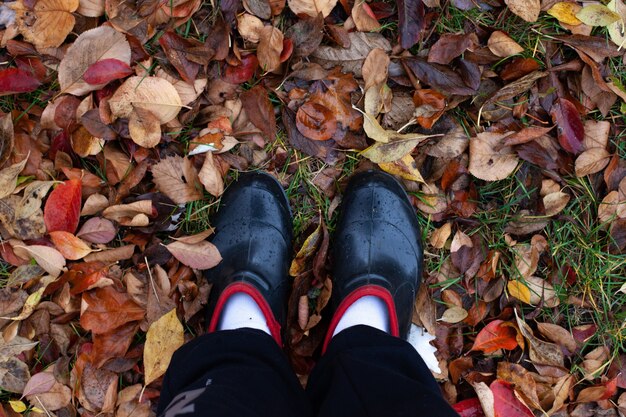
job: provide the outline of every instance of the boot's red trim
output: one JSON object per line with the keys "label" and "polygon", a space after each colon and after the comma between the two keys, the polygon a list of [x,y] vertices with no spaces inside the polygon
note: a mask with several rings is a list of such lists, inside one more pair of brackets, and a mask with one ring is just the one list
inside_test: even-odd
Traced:
{"label": "boot's red trim", "polygon": [[226,303],[230,296],[236,293],[244,293],[252,297],[256,303],[257,303],[264,315],[272,336],[278,345],[282,347],[282,341],[280,333],[281,326],[276,319],[268,303],[258,290],[257,288],[250,284],[245,282],[236,282],[227,286],[223,291],[219,297],[208,328],[208,332],[212,332],[216,331],[222,311]]}
{"label": "boot's red trim", "polygon": [[357,300],[365,296],[375,296],[381,298],[387,307],[389,314],[390,333],[394,336],[399,337],[399,327],[394,300],[390,292],[386,289],[380,286],[372,284],[368,284],[360,287],[348,294],[341,302],[333,316],[323,344],[322,354],[326,352],[327,347],[340,320],[348,308]]}

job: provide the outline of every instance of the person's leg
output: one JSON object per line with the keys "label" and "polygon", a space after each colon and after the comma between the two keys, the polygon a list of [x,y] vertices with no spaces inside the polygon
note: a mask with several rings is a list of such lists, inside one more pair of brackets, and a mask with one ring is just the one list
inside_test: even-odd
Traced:
{"label": "person's leg", "polygon": [[215,225],[215,234],[212,240],[223,258],[220,264],[205,274],[212,285],[208,306],[209,334],[200,337],[180,348],[175,354],[166,373],[158,411],[162,416],[277,416],[310,415],[310,406],[300,384],[281,349],[282,343],[281,325],[285,322],[287,296],[290,288],[290,281],[287,273],[291,254],[291,217],[287,198],[279,183],[268,175],[248,174],[229,187],[222,198]]}
{"label": "person's leg", "polygon": [[305,416],[310,415],[308,400],[284,354],[274,339],[261,330],[246,328],[242,329],[219,331],[201,336],[181,347],[175,354],[168,369],[162,388],[158,411],[158,415],[166,417],[180,416]]}
{"label": "person's leg", "polygon": [[414,348],[405,340],[408,334],[416,293],[421,280],[423,254],[419,227],[415,213],[404,190],[394,178],[381,172],[371,171],[355,175],[351,180],[345,194],[340,218],[337,225],[333,250],[334,257],[332,307],[334,312],[323,348],[323,355],[309,379],[307,392],[318,416],[413,416],[444,417],[457,415],[443,397],[437,384],[428,368]]}

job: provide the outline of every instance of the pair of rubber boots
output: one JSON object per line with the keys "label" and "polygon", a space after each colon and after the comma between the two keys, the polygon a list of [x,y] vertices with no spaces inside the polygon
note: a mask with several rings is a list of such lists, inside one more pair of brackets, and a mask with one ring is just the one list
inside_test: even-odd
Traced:
{"label": "pair of rubber boots", "polygon": [[[352,175],[343,198],[340,216],[331,244],[334,263],[332,270],[333,287],[330,305],[333,314],[325,344],[330,340],[337,324],[348,307],[362,296],[380,296],[388,310],[390,334],[406,339],[410,326],[415,296],[421,280],[423,254],[419,227],[415,213],[403,188],[392,176],[379,171],[367,171]],[[288,274],[292,251],[292,219],[288,199],[280,184],[270,174],[250,173],[241,176],[223,195],[215,223],[215,234],[212,241],[217,247],[223,259],[219,265],[206,272],[207,279],[213,284],[208,306],[209,331],[216,331],[224,304],[232,294],[242,292],[252,297],[261,309],[274,339],[282,346],[281,328],[286,320],[287,301],[291,286],[291,279]]]}

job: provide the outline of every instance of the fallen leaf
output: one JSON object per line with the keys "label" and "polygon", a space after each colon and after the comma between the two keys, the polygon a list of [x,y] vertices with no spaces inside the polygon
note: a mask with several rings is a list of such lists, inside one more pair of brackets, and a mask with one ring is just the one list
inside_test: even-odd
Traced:
{"label": "fallen leaf", "polygon": [[460,307],[454,306],[445,310],[442,316],[439,320],[444,322],[453,324],[458,323],[464,320],[468,316],[468,312],[464,309]]}
{"label": "fallen leaf", "polygon": [[315,140],[323,141],[331,139],[337,130],[337,121],[332,111],[324,106],[314,102],[308,101],[298,108],[296,115],[296,125],[301,134],[310,139]]}
{"label": "fallen leaf", "polygon": [[172,309],[170,312],[164,315],[150,326],[147,332],[143,359],[144,363],[145,385],[149,384],[164,374],[168,367],[174,353],[184,342],[184,332],[183,327],[176,314],[176,309]]}
{"label": "fallen leaf", "polygon": [[90,67],[101,60],[116,59],[129,66],[131,58],[131,51],[130,46],[124,35],[109,26],[101,26],[84,32],[71,44],[59,65],[58,74],[61,91],[65,93],[81,96],[89,92],[103,88],[105,84],[88,84],[83,77]]}
{"label": "fallen leaf", "polygon": [[175,88],[169,82],[164,79],[155,77],[139,77],[135,76],[129,78],[118,88],[113,96],[109,100],[109,105],[114,116],[129,118],[136,108],[145,110],[153,114],[158,120],[160,124],[168,123],[177,116],[182,106],[181,100]]}
{"label": "fallen leaf", "polygon": [[18,252],[28,257],[32,257],[37,263],[41,267],[47,272],[54,277],[58,277],[64,269],[66,264],[65,259],[59,251],[51,247],[40,245],[32,245],[28,246],[15,246],[14,249],[17,255]]}
{"label": "fallen leaf", "polygon": [[128,127],[131,138],[137,145],[147,148],[152,148],[158,145],[161,139],[161,123],[157,116],[144,108],[136,107],[129,117]]}
{"label": "fallen leaf", "polygon": [[431,235],[430,240],[430,245],[437,249],[442,249],[445,245],[447,241],[451,234],[452,229],[452,225],[449,221],[442,226],[434,230]]}
{"label": "fallen leaf", "polygon": [[507,417],[511,416],[522,417],[534,417],[534,415],[530,409],[516,397],[512,385],[506,382],[500,380],[496,380],[489,385],[494,397],[494,417]]}
{"label": "fallen leaf", "polygon": [[219,197],[224,191],[224,181],[220,170],[216,166],[212,152],[207,152],[203,165],[198,175],[198,179],[204,186],[205,190],[215,197]]}
{"label": "fallen leaf", "polygon": [[450,95],[474,95],[476,91],[465,84],[462,77],[450,67],[438,64],[430,63],[423,59],[416,57],[403,59],[405,62],[419,80],[440,92]]}
{"label": "fallen leaf", "polygon": [[16,188],[17,184],[18,175],[24,168],[27,162],[28,158],[26,158],[20,162],[19,162],[1,170],[0,173],[0,199],[4,198],[13,193]]}
{"label": "fallen leaf", "polygon": [[166,247],[172,254],[178,260],[185,265],[195,269],[203,270],[212,268],[221,262],[222,258],[216,246],[207,241],[202,241],[196,244],[189,244],[179,241],[166,245]]}
{"label": "fallen leaf", "polygon": [[372,49],[379,48],[387,52],[391,52],[391,46],[388,40],[378,33],[352,32],[348,33],[349,47],[345,48],[341,46],[320,46],[310,55],[316,63],[317,62],[325,68],[330,69],[340,65],[344,73],[352,72],[356,76],[360,76],[362,67],[365,59]]}
{"label": "fallen leaf", "polygon": [[390,58],[384,50],[380,48],[373,48],[368,54],[363,64],[362,73],[363,80],[365,81],[365,85],[364,89],[367,90],[372,87],[376,86],[380,86],[385,83],[387,79],[388,69],[390,62]]}
{"label": "fallen leaf", "polygon": [[0,96],[3,96],[31,92],[36,90],[42,83],[30,72],[17,68],[8,68],[6,69],[0,70]]}
{"label": "fallen leaf", "polygon": [[544,322],[538,322],[537,327],[540,333],[545,337],[551,341],[565,348],[568,352],[573,353],[578,352],[578,346],[575,340],[569,331],[560,326],[556,324]]}
{"label": "fallen leaf", "polygon": [[283,50],[283,45],[284,35],[279,29],[269,25],[262,28],[259,34],[259,43],[257,49],[257,56],[260,68],[265,72],[271,72],[275,70],[280,66],[281,60],[281,54]]}
{"label": "fallen leaf", "polygon": [[507,283],[507,288],[509,295],[527,304],[531,304],[531,292],[528,286],[523,283],[522,281],[518,280],[512,280]]}
{"label": "fallen leaf", "polygon": [[148,200],[141,200],[128,204],[115,205],[107,208],[102,212],[103,217],[117,222],[123,225],[128,225],[132,223],[132,220],[138,217],[148,219],[147,216],[152,214],[153,210],[152,201]]}
{"label": "fallen leaf", "polygon": [[77,233],[76,236],[91,243],[104,244],[111,242],[115,237],[118,231],[111,221],[100,217],[92,217],[86,221]]}
{"label": "fallen leaf", "polygon": [[80,180],[68,180],[58,185],[50,194],[46,202],[44,209],[44,219],[48,232],[57,231],[59,230],[74,233],[78,225],[81,207],[81,195],[82,185]]}
{"label": "fallen leaf", "polygon": [[589,26],[607,26],[621,19],[620,15],[601,4],[590,4],[585,6],[576,14],[576,18],[580,20],[583,23]]}
{"label": "fallen leaf", "polygon": [[[101,262],[109,264],[115,263],[119,261],[129,259],[133,256],[136,246],[131,244],[132,245],[125,245],[114,248],[103,250],[98,252],[94,252],[86,256],[84,259],[87,262]],[[148,224],[139,224],[136,226],[145,226]]]}
{"label": "fallen leaf", "polygon": [[510,147],[502,147],[497,151],[495,150],[501,140],[507,134],[502,134],[490,132],[483,132],[470,140],[469,161],[469,172],[476,177],[483,180],[490,181],[501,180],[508,177],[516,169],[518,162],[518,158]]}
{"label": "fallen leaf", "polygon": [[90,66],[83,75],[83,80],[87,83],[93,85],[102,85],[118,79],[122,79],[133,74],[134,73],[128,64],[125,62],[115,58],[108,58],[106,59],[101,59]]}
{"label": "fallen leaf", "polygon": [[591,148],[584,151],[578,156],[575,162],[575,172],[577,177],[581,177],[597,173],[603,170],[608,164],[612,155],[603,148],[596,148]]}
{"label": "fallen leaf", "polygon": [[351,16],[358,31],[365,32],[370,32],[379,30],[381,26],[368,4],[363,0],[356,0],[352,8]]}
{"label": "fallen leaf", "polygon": [[307,15],[311,17],[317,17],[317,15],[321,13],[323,17],[327,17],[335,6],[338,0],[288,0],[288,4],[289,8],[293,13],[297,15],[302,14]]}
{"label": "fallen leaf", "polygon": [[561,212],[567,205],[570,200],[569,194],[568,194],[561,191],[557,192],[551,193],[543,197],[543,202],[546,216],[553,216]]}
{"label": "fallen leaf", "polygon": [[410,154],[408,154],[398,160],[387,163],[379,163],[379,167],[384,171],[402,178],[409,181],[413,181],[421,183],[425,183],[414,159]]}
{"label": "fallen leaf", "polygon": [[119,292],[110,286],[85,292],[82,295],[80,323],[83,328],[96,334],[102,334],[107,333],[127,323],[143,319],[145,311],[133,301],[128,294]]}
{"label": "fallen leaf", "polygon": [[494,31],[491,35],[488,40],[488,47],[491,52],[495,55],[504,58],[521,53],[525,50],[516,42],[505,33],[501,31]]}
{"label": "fallen leaf", "polygon": [[530,327],[516,315],[517,324],[522,334],[529,342],[529,349],[530,359],[537,364],[549,365],[563,367],[564,363],[564,358],[561,349],[555,344],[543,341],[535,337]]}
{"label": "fallen leaf", "polygon": [[275,140],[277,132],[276,121],[274,110],[267,91],[263,86],[258,85],[247,91],[244,92],[239,96],[247,115],[252,123],[263,132],[266,138],[270,141]]}
{"label": "fallen leaf", "polygon": [[478,334],[471,349],[472,351],[479,350],[487,354],[492,353],[500,349],[512,350],[518,347],[517,336],[516,330],[512,327],[502,325],[506,322],[502,320],[494,320],[485,326]]}
{"label": "fallen leaf", "polygon": [[505,0],[505,3],[508,7],[512,13],[518,16],[524,20],[531,23],[537,21],[541,9],[541,5],[539,0]]}
{"label": "fallen leaf", "polygon": [[403,49],[409,49],[419,41],[420,35],[425,23],[424,21],[425,11],[422,0],[398,0],[398,21],[400,44]]}
{"label": "fallen leaf", "polygon": [[16,22],[19,32],[23,35],[25,40],[32,43],[38,48],[59,47],[74,27],[75,23],[75,19],[72,13],[78,9],[79,4],[79,0],[40,0],[36,2],[32,8],[20,1],[12,6],[16,13]]}
{"label": "fallen leaf", "polygon": [[580,25],[582,22],[575,15],[583,8],[579,4],[572,2],[556,2],[547,12],[548,14],[556,18],[559,22],[574,26]]}
{"label": "fallen leaf", "polygon": [[85,242],[84,242],[79,238],[68,232],[64,231],[52,231],[50,234],[51,239],[55,246],[63,256],[68,260],[77,260],[81,259],[93,251]]}
{"label": "fallen leaf", "polygon": [[69,404],[72,398],[72,392],[70,388],[57,381],[53,374],[53,366],[44,371],[36,374],[31,377],[26,386],[23,393],[30,403],[38,406],[50,411],[55,411],[65,407]]}
{"label": "fallen leaf", "polygon": [[178,204],[183,204],[192,201],[200,200],[203,195],[199,186],[198,174],[189,159],[178,156],[174,156],[162,160],[158,163],[152,166],[152,171],[154,182],[158,189]]}

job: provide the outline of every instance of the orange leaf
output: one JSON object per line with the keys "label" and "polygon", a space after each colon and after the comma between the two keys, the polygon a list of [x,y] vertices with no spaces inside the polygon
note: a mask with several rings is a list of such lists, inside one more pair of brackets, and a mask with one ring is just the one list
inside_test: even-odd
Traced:
{"label": "orange leaf", "polygon": [[71,233],[64,231],[53,231],[49,233],[52,241],[61,254],[68,260],[77,260],[82,258],[93,251],[92,249],[82,240]]}
{"label": "orange leaf", "polygon": [[518,345],[516,338],[517,333],[514,328],[507,326],[503,326],[504,320],[494,320],[482,329],[477,336],[471,351],[479,350],[485,353],[491,353],[501,349],[511,350],[515,349]]}

